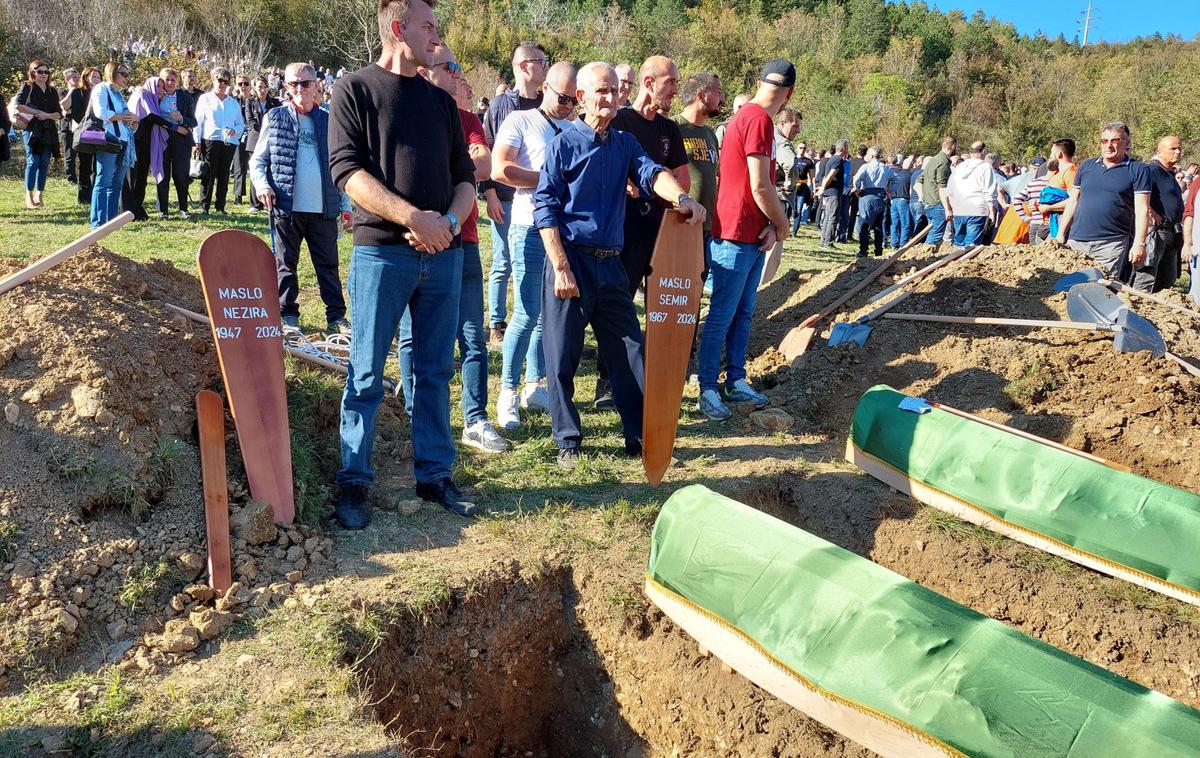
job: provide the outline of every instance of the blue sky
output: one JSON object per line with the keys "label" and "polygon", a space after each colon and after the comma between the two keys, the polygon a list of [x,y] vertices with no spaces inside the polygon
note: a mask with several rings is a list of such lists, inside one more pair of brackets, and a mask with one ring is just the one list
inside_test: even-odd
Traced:
{"label": "blue sky", "polygon": [[[1190,40],[1200,33],[1200,4],[1194,0],[1093,0],[1093,16],[1100,17],[1089,36],[1089,41],[1123,42],[1137,36],[1148,36],[1158,32],[1164,34],[1173,33]],[[1068,40],[1077,34],[1077,20],[1083,16],[1088,0],[926,0],[930,5],[944,11],[958,9],[968,16],[981,9],[987,16],[1015,24],[1019,33],[1032,35],[1040,29],[1050,38],[1062,33]]]}

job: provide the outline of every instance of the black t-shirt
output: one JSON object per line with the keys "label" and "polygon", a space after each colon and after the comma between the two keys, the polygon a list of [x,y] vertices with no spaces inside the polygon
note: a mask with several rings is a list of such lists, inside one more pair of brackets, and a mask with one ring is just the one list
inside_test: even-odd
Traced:
{"label": "black t-shirt", "polygon": [[826,177],[830,172],[834,172],[834,177],[826,189],[822,194],[825,196],[833,196],[841,194],[845,185],[845,167],[846,159],[838,155],[833,155],[827,159],[822,170],[822,174],[818,179],[817,186],[820,187],[824,182]]}
{"label": "black t-shirt", "polygon": [[80,88],[76,88],[70,91],[70,98],[68,104],[68,114],[69,120],[77,123],[81,122],[86,114],[90,98],[90,90],[86,91]]}
{"label": "black t-shirt", "polygon": [[1164,167],[1156,160],[1150,160],[1146,164],[1150,171],[1152,183],[1152,190],[1150,202],[1150,208],[1160,215],[1164,223],[1181,223],[1183,215],[1183,201],[1182,192],[1173,174]]}
{"label": "black t-shirt", "polygon": [[[418,209],[446,213],[453,199],[456,184],[474,184],[474,164],[468,152],[455,102],[448,94],[418,76],[399,76],[373,63],[336,81],[331,110],[328,140],[331,175],[338,187],[343,188],[350,177],[362,169]],[[355,245],[393,245],[403,243],[406,228],[371,213],[360,205],[355,208],[354,241]]]}
{"label": "black t-shirt", "polygon": [[[632,134],[638,141],[651,160],[671,170],[688,164],[688,159],[682,135],[677,122],[657,112],[652,121],[645,118],[633,108],[621,108],[612,121],[611,127]],[[653,227],[657,229],[669,204],[659,198],[631,198],[627,196],[626,226]]]}
{"label": "black t-shirt", "polygon": [[809,181],[811,172],[815,169],[815,162],[806,157],[801,157],[796,159],[795,166],[796,174],[800,183],[805,183]]}

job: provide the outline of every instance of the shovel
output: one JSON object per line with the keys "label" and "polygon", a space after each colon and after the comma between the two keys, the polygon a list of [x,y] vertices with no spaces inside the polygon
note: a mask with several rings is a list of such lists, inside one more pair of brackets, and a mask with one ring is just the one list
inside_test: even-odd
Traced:
{"label": "shovel", "polygon": [[[934,270],[959,259],[968,260],[984,250],[984,246],[977,245],[952,252],[938,261],[913,275],[898,286],[906,288],[903,293],[855,321],[850,323],[838,322],[833,325],[828,342],[831,347],[851,342],[863,348],[873,328],[872,322],[907,298],[914,292],[914,288],[923,278]],[[897,287],[893,285],[888,291],[894,291]]]}
{"label": "shovel", "polygon": [[806,352],[817,330],[817,325],[826,318],[834,313],[847,302],[877,279],[906,252],[924,239],[931,227],[927,226],[883,262],[857,284],[820,312],[809,317],[788,332],[780,344],[779,350],[790,363]]}
{"label": "shovel", "polygon": [[[1069,316],[1073,319],[1092,319],[1126,329],[1127,339],[1138,340],[1153,336],[1154,344],[1137,349],[1149,349],[1157,357],[1166,357],[1179,365],[1194,376],[1200,376],[1200,369],[1185,361],[1167,350],[1161,334],[1150,322],[1127,308],[1110,289],[1099,281],[1076,284],[1068,291],[1067,308]],[[1122,333],[1118,330],[1115,342],[1120,352],[1133,352],[1137,350],[1121,350]]]}
{"label": "shovel", "polygon": [[1156,303],[1172,310],[1200,318],[1200,311],[1193,310],[1170,302],[1160,297],[1137,290],[1123,283],[1106,278],[1101,270],[1097,268],[1089,268],[1065,276],[1056,281],[1053,287],[1056,292],[1067,292],[1077,285],[1087,283],[1097,283],[1107,288]]}

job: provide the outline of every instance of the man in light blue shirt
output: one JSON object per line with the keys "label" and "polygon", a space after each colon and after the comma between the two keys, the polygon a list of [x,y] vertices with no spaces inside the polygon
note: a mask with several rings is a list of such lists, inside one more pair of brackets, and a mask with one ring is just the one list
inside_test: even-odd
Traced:
{"label": "man in light blue shirt", "polygon": [[853,193],[859,197],[858,217],[861,229],[859,237],[859,257],[866,257],[868,247],[868,237],[874,232],[874,254],[881,257],[883,246],[883,224],[884,216],[887,211],[887,187],[894,175],[894,171],[878,159],[882,151],[879,146],[873,146],[867,150],[864,163],[853,178]]}

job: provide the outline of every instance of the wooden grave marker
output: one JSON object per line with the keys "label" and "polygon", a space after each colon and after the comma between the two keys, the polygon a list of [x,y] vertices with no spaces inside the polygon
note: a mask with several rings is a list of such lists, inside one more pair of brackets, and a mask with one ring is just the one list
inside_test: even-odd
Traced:
{"label": "wooden grave marker", "polygon": [[684,215],[676,211],[667,211],[662,222],[654,250],[645,294],[646,327],[644,374],[643,464],[649,482],[657,487],[670,464],[675,443],[689,358],[699,310],[702,287],[703,255],[702,224],[688,224]]}
{"label": "wooden grave marker", "polygon": [[208,236],[199,248],[198,267],[224,381],[252,496],[271,505],[277,523],[291,524],[295,513],[294,491],[284,367],[284,356],[275,259],[267,245],[249,232],[225,229]]}
{"label": "wooden grave marker", "polygon": [[210,587],[222,593],[232,584],[227,470],[225,453],[224,408],[221,398],[217,393],[207,390],[202,390],[196,394],[196,403],[203,484],[209,579]]}

